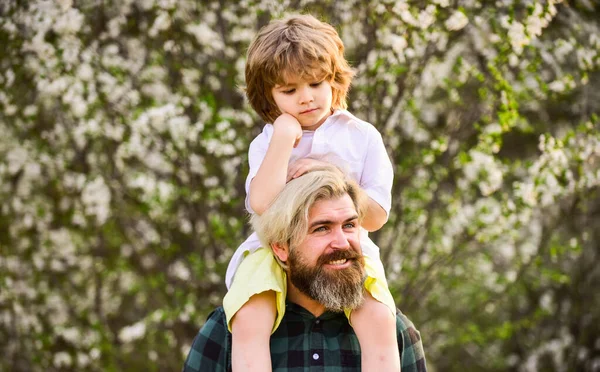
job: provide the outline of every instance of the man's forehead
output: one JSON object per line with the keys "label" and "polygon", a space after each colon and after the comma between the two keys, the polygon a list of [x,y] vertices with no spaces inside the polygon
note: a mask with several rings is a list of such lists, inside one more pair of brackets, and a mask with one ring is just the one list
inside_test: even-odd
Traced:
{"label": "man's forehead", "polygon": [[344,196],[338,198],[328,199],[322,199],[315,202],[309,210],[309,224],[316,220],[344,221],[357,216],[357,212],[353,202],[349,195],[345,194]]}

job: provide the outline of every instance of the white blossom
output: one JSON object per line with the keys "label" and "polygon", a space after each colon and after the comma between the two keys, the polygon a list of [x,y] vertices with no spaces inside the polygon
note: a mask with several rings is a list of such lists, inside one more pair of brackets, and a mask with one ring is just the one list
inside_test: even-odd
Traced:
{"label": "white blossom", "polygon": [[209,46],[217,50],[220,50],[224,48],[223,42],[219,34],[212,30],[208,25],[202,23],[200,24],[196,24],[194,25],[190,24],[186,26],[186,31],[194,36],[199,44]]}
{"label": "white blossom", "polygon": [[444,24],[447,29],[451,31],[455,31],[459,30],[463,28],[470,22],[464,13],[460,11],[456,11],[446,20]]}
{"label": "white blossom", "polygon": [[60,351],[62,352],[59,352],[54,355],[53,364],[55,367],[59,369],[71,366],[73,361],[71,355],[66,352]]}
{"label": "white blossom", "polygon": [[548,87],[549,89],[555,92],[562,92],[564,91],[566,87],[564,82],[560,80],[556,80],[552,82],[548,85]]}
{"label": "white blossom", "polygon": [[530,44],[530,39],[525,33],[525,28],[523,24],[515,21],[510,24],[508,34],[513,50],[516,55],[520,55],[523,51],[523,47]]}
{"label": "white blossom", "polygon": [[84,20],[84,15],[74,8],[70,8],[57,17],[53,26],[53,30],[59,34],[73,34],[79,32],[83,24]]}
{"label": "white blossom", "polygon": [[139,339],[143,337],[146,333],[146,324],[142,321],[133,324],[125,327],[120,330],[118,336],[119,340],[123,343],[130,343]]}
{"label": "white blossom", "polygon": [[57,0],[57,2],[62,12],[68,11],[71,8],[73,4],[73,0]]}
{"label": "white blossom", "polygon": [[170,17],[168,13],[164,11],[160,11],[148,33],[151,37],[156,37],[159,32],[167,30],[171,25],[171,21]]}
{"label": "white blossom", "polygon": [[87,183],[82,191],[81,200],[85,208],[86,214],[95,216],[98,223],[100,225],[104,224],[110,215],[110,209],[111,193],[103,178],[99,176],[92,181]]}
{"label": "white blossom", "polygon": [[77,364],[80,366],[84,367],[89,365],[90,363],[90,358],[87,354],[81,353],[77,353]]}
{"label": "white blossom", "polygon": [[186,265],[183,262],[179,261],[174,262],[169,268],[169,273],[173,276],[181,280],[189,280],[191,275],[190,271]]}
{"label": "white blossom", "polygon": [[436,9],[434,5],[428,5],[423,11],[419,12],[418,19],[418,23],[420,28],[422,29],[426,29],[430,26],[435,22],[435,13]]}
{"label": "white blossom", "polygon": [[6,156],[6,160],[8,164],[8,170],[9,174],[14,174],[21,170],[26,163],[28,159],[28,153],[26,149],[22,147],[16,147],[11,149]]}

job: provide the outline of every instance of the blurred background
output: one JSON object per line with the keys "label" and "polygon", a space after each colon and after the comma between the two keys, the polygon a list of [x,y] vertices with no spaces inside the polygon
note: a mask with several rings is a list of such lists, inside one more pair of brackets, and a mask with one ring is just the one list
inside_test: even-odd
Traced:
{"label": "blurred background", "polygon": [[395,170],[391,220],[372,237],[378,243],[396,303],[421,332],[430,371],[600,371],[600,5],[597,1],[458,0],[402,1],[380,0],[52,0],[5,0],[0,5],[0,323],[0,371],[179,371],[193,339],[211,310],[222,303],[225,267],[234,250],[250,233],[243,204],[248,145],[264,124],[252,111],[241,93],[246,49],[255,32],[273,18],[292,12],[308,12],[336,26],[345,43],[347,58],[358,72],[349,96],[349,110],[381,131]]}

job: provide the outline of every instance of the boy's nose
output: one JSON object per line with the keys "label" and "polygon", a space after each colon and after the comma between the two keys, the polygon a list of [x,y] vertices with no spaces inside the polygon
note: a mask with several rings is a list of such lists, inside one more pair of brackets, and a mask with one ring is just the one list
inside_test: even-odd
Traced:
{"label": "boy's nose", "polygon": [[313,97],[309,89],[307,88],[305,88],[301,90],[299,98],[300,100],[300,104],[305,104],[313,101]]}

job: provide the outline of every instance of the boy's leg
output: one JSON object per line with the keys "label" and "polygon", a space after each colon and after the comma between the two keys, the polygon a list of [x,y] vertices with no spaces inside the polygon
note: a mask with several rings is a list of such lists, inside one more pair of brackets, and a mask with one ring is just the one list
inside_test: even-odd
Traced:
{"label": "boy's leg", "polygon": [[270,290],[252,296],[249,301],[242,306],[236,313],[232,319],[231,323],[232,331],[232,364],[233,372],[259,372],[272,371],[270,348],[270,337],[276,318],[277,311],[276,300],[276,295],[274,291]]}
{"label": "boy's leg", "polygon": [[361,363],[363,372],[400,371],[400,357],[397,339],[396,321],[395,316],[386,305],[374,299],[368,291],[365,291],[365,301],[362,306],[351,313],[351,323],[358,338],[361,349]]}

